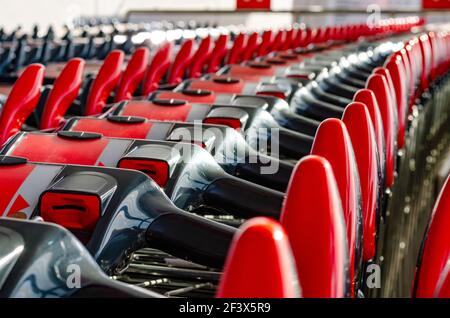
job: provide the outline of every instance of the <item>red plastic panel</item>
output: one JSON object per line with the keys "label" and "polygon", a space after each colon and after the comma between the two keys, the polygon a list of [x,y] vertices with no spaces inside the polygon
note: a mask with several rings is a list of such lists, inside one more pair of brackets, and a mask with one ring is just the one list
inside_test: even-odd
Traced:
{"label": "red plastic panel", "polygon": [[118,50],[114,50],[108,55],[100,69],[91,87],[87,101],[85,111],[85,115],[96,115],[102,113],[104,107],[109,96],[119,82],[121,76],[124,57],[124,53]]}
{"label": "red plastic panel", "polygon": [[126,104],[126,105],[120,115],[123,116],[133,116],[142,117],[153,120],[174,121],[186,121],[193,106],[187,103],[183,105],[176,106],[172,105],[167,106],[163,105],[158,105],[151,102],[131,101]]}
{"label": "red plastic panel", "polygon": [[99,196],[77,193],[62,193],[46,192],[41,198],[39,207],[40,215],[46,222],[55,223],[70,230],[75,230],[93,231],[101,214],[101,202]]}
{"label": "red plastic panel", "polygon": [[227,260],[216,297],[225,298],[291,298],[300,296],[293,258],[288,239],[282,227],[276,221],[266,218],[259,217],[250,220],[243,224],[236,234],[231,245]]}
{"label": "red plastic panel", "polygon": [[[247,65],[231,65],[227,74],[229,76],[242,79],[248,81],[256,82],[260,81],[261,77],[265,77],[274,76],[276,71],[276,68],[269,64],[263,63],[259,63],[250,64],[253,66]],[[260,67],[263,65],[267,65],[269,67]]]}
{"label": "red plastic panel", "polygon": [[294,255],[302,291],[303,297],[321,297],[329,298],[344,297],[347,283],[346,270],[347,258],[347,243],[341,202],[333,171],[328,161],[322,157],[316,156],[307,156],[297,164],[291,177],[282,211],[281,222],[288,234]]}
{"label": "red plastic panel", "polygon": [[169,99],[184,100],[190,103],[200,103],[213,104],[217,98],[216,93],[215,95],[213,91],[210,91],[210,94],[206,95],[198,94],[200,95],[192,94],[187,94],[182,92],[168,91],[159,91],[152,94],[152,99]]}
{"label": "red plastic panel", "polygon": [[436,203],[426,237],[422,256],[416,277],[415,288],[415,297],[433,297],[434,293],[436,289],[439,277],[450,260],[450,178],[449,176],[444,186]]}
{"label": "red plastic panel", "polygon": [[[8,206],[23,183],[33,170],[35,166],[28,164],[24,164],[22,165],[16,165],[12,166],[0,165],[0,175],[7,175],[9,178],[0,178],[0,217],[5,213]],[[16,213],[15,209],[11,209]]]}
{"label": "red plastic panel", "polygon": [[2,145],[12,136],[19,131],[26,120],[34,110],[38,102],[41,95],[41,87],[44,77],[45,67],[40,64],[29,65],[15,83],[4,105],[0,115],[0,145]]}
{"label": "red plastic panel", "polygon": [[390,102],[390,96],[387,82],[383,75],[378,74],[374,74],[369,77],[366,87],[374,92],[383,122],[383,129],[385,138],[386,156],[386,172],[385,183],[386,187],[391,187],[394,182],[394,174],[396,158],[396,139],[397,134],[395,113],[393,107]]}
{"label": "red plastic panel", "polygon": [[[327,119],[320,124],[316,134],[311,152],[312,154],[321,156],[328,160],[333,170],[337,183],[342,203],[347,231],[347,235],[349,254],[349,273],[351,282],[354,282],[357,273],[355,269],[359,269],[360,263],[361,251],[361,213],[359,203],[359,199],[360,186],[358,182],[358,176],[357,165],[355,161],[355,157],[350,138],[344,123],[338,119]],[[351,294],[353,295],[353,289],[354,285],[352,283]]]}
{"label": "red plastic panel", "polygon": [[374,129],[372,123],[369,112],[364,104],[358,102],[354,102],[346,106],[342,119],[346,126],[351,140],[357,164],[359,174],[361,190],[363,214],[363,260],[367,261],[374,258],[376,251],[377,217],[377,205],[379,181],[378,178],[378,165],[377,148]]}
{"label": "red plastic panel", "polygon": [[141,171],[145,173],[152,179],[161,187],[165,187],[170,177],[170,168],[168,162],[158,160],[142,159],[141,160],[133,158],[122,158],[118,164],[118,168],[136,170]]}
{"label": "red plastic panel", "polygon": [[216,41],[209,62],[207,66],[207,72],[210,73],[214,73],[218,71],[222,65],[223,62],[228,51],[227,44],[229,39],[229,35],[223,34],[219,36],[219,37]]}
{"label": "red plastic panel", "polygon": [[149,94],[153,91],[157,89],[161,80],[168,70],[170,66],[170,58],[172,50],[172,43],[168,42],[161,47],[154,56],[147,70],[143,83],[143,87],[142,91],[144,96]]}
{"label": "red plastic panel", "polygon": [[85,140],[81,141],[77,140],[64,139],[52,134],[26,134],[8,155],[22,157],[26,158],[31,161],[40,162],[46,162],[68,164],[93,165],[97,165],[98,159],[108,144],[108,140],[104,138],[89,140]]}
{"label": "red plastic panel", "polygon": [[179,84],[183,80],[185,73],[190,66],[192,59],[194,47],[194,39],[188,39],[182,44],[180,49],[177,54],[173,62],[168,75],[167,82],[169,84]]}
{"label": "red plastic panel", "polygon": [[127,138],[140,139],[145,139],[147,136],[152,126],[152,122],[130,123],[125,123],[115,122],[104,119],[84,117],[77,120],[71,127],[70,131],[88,132],[99,133],[107,137]]}
{"label": "red plastic panel", "polygon": [[205,67],[210,59],[211,54],[212,50],[212,40],[211,36],[208,36],[202,40],[199,46],[192,59],[192,62],[189,71],[189,78],[198,78],[202,76],[205,70]]}
{"label": "red plastic panel", "polygon": [[140,47],[135,51],[130,60],[125,70],[116,93],[115,101],[118,102],[131,99],[142,81],[145,75],[146,70],[149,57],[149,49],[145,47]]}
{"label": "red plastic panel", "polygon": [[64,116],[75,99],[78,95],[80,87],[82,83],[85,63],[84,59],[74,58],[68,62],[54,83],[45,105],[40,123],[40,129],[58,128],[64,121]]}
{"label": "red plastic panel", "polygon": [[[208,90],[212,91],[216,93],[240,93],[244,90],[245,82],[237,79],[235,82],[233,77],[233,80],[225,83],[223,82],[214,81],[214,79],[210,80],[192,80],[189,84],[188,89],[192,89],[197,90],[197,89],[204,90]],[[228,79],[228,76],[218,76],[214,78],[224,79]]]}

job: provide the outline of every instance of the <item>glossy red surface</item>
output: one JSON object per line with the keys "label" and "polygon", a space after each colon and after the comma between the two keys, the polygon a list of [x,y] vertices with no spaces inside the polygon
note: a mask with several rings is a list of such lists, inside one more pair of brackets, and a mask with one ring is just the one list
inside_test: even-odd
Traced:
{"label": "glossy red surface", "polygon": [[211,90],[209,95],[204,95],[198,94],[200,95],[192,94],[186,94],[182,92],[172,91],[167,91],[161,90],[163,91],[159,91],[155,92],[152,96],[152,99],[169,99],[184,100],[190,103],[205,103],[210,104],[214,103],[217,97],[215,93]]}
{"label": "glossy red surface", "polygon": [[228,55],[227,64],[236,64],[241,62],[242,61],[242,57],[247,40],[247,35],[243,33],[240,33],[235,39],[231,48]]}
{"label": "glossy red surface", "polygon": [[244,61],[252,59],[255,55],[256,54],[260,44],[259,41],[259,35],[257,32],[253,32],[248,38],[245,48],[242,55],[242,60]]}
{"label": "glossy red surface", "polygon": [[111,93],[116,87],[119,82],[122,72],[122,67],[124,59],[124,53],[118,50],[114,50],[107,56],[91,86],[85,109],[85,115],[96,115],[102,113],[107,100]]}
{"label": "glossy red surface", "polygon": [[85,61],[78,58],[76,58],[69,61],[64,68],[54,83],[45,105],[40,123],[40,129],[45,129],[58,128],[64,121],[64,116],[78,95],[82,83]]}
{"label": "glossy red surface", "polygon": [[[349,135],[344,123],[338,119],[327,119],[321,123],[317,131],[311,151],[311,154],[321,156],[328,160],[333,170],[335,176],[339,191],[343,208],[347,234],[347,238],[349,254],[349,273],[351,281],[353,283],[360,266],[361,249],[362,240],[361,225],[362,217],[360,207],[360,186],[358,180],[358,172],[354,153]],[[353,294],[353,285],[352,283],[351,294]]]}
{"label": "glossy red surface", "polygon": [[[233,82],[227,83],[219,82],[212,80],[206,80],[198,79],[196,80],[192,80],[189,84],[188,89],[197,89],[208,90],[212,91],[216,93],[240,93],[244,90],[245,82],[239,79],[237,82]],[[216,76],[213,78],[218,78],[227,79],[229,76]]]}
{"label": "glossy red surface", "polygon": [[46,192],[41,198],[39,207],[40,215],[46,222],[55,223],[70,230],[93,231],[101,214],[101,204],[100,199],[98,196],[81,193],[64,193]]}
{"label": "glossy red surface", "polygon": [[441,274],[439,281],[434,294],[434,297],[443,298],[450,298],[450,266],[448,263],[446,267],[444,270]]}
{"label": "glossy red surface", "polygon": [[420,53],[422,61],[422,65],[421,76],[420,86],[421,92],[429,87],[430,76],[433,68],[432,59],[432,53],[430,41],[428,34],[424,34],[419,37],[419,43]]}
{"label": "glossy red surface", "polygon": [[367,261],[374,258],[376,251],[377,217],[377,206],[379,186],[378,171],[378,162],[376,146],[375,134],[369,112],[365,104],[357,102],[353,102],[346,107],[342,119],[346,126],[351,140],[358,168],[361,191],[363,214],[363,260]]}
{"label": "glossy red surface", "polygon": [[211,54],[209,61],[207,65],[207,73],[214,73],[218,71],[221,67],[224,61],[226,55],[228,51],[227,45],[229,38],[229,36],[225,34],[221,34],[218,38],[215,43],[214,48]]}
{"label": "glossy red surface", "polygon": [[130,101],[124,107],[120,115],[123,116],[133,116],[142,117],[153,120],[178,121],[186,121],[192,108],[191,104],[187,103],[178,106],[170,105],[158,105],[149,101]]}
{"label": "glossy red surface", "polygon": [[34,168],[34,166],[30,164],[25,164],[21,165],[15,165],[11,166],[5,165],[0,166],[0,175],[8,175],[8,178],[0,178],[0,216],[4,216],[4,213],[14,213],[20,211],[20,209],[11,208],[10,211],[6,211],[8,206],[15,196],[17,192],[23,183],[32,172]]}
{"label": "glossy red surface", "polygon": [[258,50],[258,56],[264,56],[270,53],[273,40],[272,41],[273,34],[272,30],[265,30],[262,35],[261,39],[261,43]]}
{"label": "glossy red surface", "polygon": [[279,30],[276,34],[272,43],[271,50],[272,51],[278,51],[282,49],[284,43],[285,37],[285,31],[283,30]]}
{"label": "glossy red surface", "polygon": [[124,72],[119,84],[115,97],[115,101],[118,102],[131,99],[133,95],[137,89],[144,78],[149,58],[149,49],[145,47],[139,47],[133,54]]}
{"label": "glossy red surface", "polygon": [[391,187],[394,182],[394,175],[396,159],[396,145],[397,135],[396,120],[393,105],[391,105],[390,101],[388,85],[386,80],[381,74],[374,74],[369,77],[366,87],[374,92],[383,122],[383,129],[385,138],[386,156],[386,166],[385,187]]}
{"label": "glossy red surface", "polygon": [[285,36],[284,41],[280,49],[281,50],[287,50],[291,48],[292,48],[293,44],[294,36],[294,30],[292,29],[290,29],[285,32]]}
{"label": "glossy red surface", "polygon": [[74,140],[61,138],[54,134],[43,134],[28,134],[23,136],[8,155],[27,158],[28,160],[36,162],[45,162],[67,164],[92,165],[101,165],[98,161],[102,153],[109,143],[108,139],[104,138],[91,140]]}
{"label": "glossy red surface", "polygon": [[400,57],[389,60],[386,67],[391,75],[392,80],[394,87],[395,92],[398,118],[399,132],[397,141],[399,150],[403,148],[405,143],[405,134],[407,115],[408,111],[407,104],[407,89],[406,85],[407,81],[406,72],[403,64]]}
{"label": "glossy red surface", "polygon": [[88,132],[99,133],[107,137],[127,138],[140,139],[146,139],[147,136],[152,126],[152,122],[130,123],[123,123],[110,121],[106,119],[102,119],[90,117],[82,117],[77,120],[72,126],[70,130],[71,131]]}
{"label": "glossy red surface", "polygon": [[194,52],[194,43],[195,43],[193,39],[188,39],[182,44],[180,49],[177,54],[169,70],[167,80],[167,84],[178,84],[182,82],[185,73],[190,66]]}
{"label": "glossy red surface", "polygon": [[15,83],[4,105],[0,114],[0,145],[3,145],[8,139],[19,131],[26,120],[35,109],[41,95],[41,88],[44,77],[45,67],[40,64],[32,64],[25,69],[25,70]]}
{"label": "glossy red surface", "polygon": [[325,158],[317,156],[307,156],[298,162],[294,170],[287,191],[287,195],[282,208],[281,222],[287,233],[293,250],[299,278],[301,284],[303,297],[320,297],[331,298],[344,297],[346,288],[347,280],[346,272],[348,264],[347,243],[342,206],[332,167]]}
{"label": "glossy red surface", "polygon": [[266,218],[259,217],[250,220],[243,224],[233,239],[218,289],[217,298],[291,298],[300,296],[293,258],[288,239],[282,227],[276,221]]}
{"label": "glossy red surface", "polygon": [[171,63],[170,58],[172,53],[173,45],[170,41],[161,47],[153,57],[147,70],[143,82],[143,87],[142,92],[144,96],[148,95],[153,91],[157,89],[163,77],[169,69]]}
{"label": "glossy red surface", "polygon": [[379,159],[381,173],[385,174],[386,150],[385,143],[385,139],[383,127],[383,122],[377,101],[373,91],[366,89],[360,89],[354,96],[354,101],[363,103],[367,108],[369,112],[374,130],[376,139],[377,147],[377,151]]}
{"label": "glossy red surface", "polygon": [[434,208],[433,214],[430,222],[423,249],[422,259],[421,259],[416,277],[415,288],[415,297],[433,297],[435,291],[437,286],[439,277],[450,260],[450,179],[449,176],[441,192]]}
{"label": "glossy red surface", "polygon": [[192,59],[192,62],[187,75],[191,78],[197,78],[203,75],[204,69],[210,59],[211,53],[213,48],[211,36],[206,36],[201,42]]}

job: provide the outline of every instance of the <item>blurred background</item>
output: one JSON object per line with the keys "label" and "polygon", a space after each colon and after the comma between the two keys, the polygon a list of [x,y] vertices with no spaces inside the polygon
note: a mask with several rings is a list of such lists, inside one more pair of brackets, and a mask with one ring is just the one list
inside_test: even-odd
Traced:
{"label": "blurred background", "polygon": [[[150,0],[44,0],[38,1],[17,0],[3,2],[0,18],[3,27],[12,28],[20,25],[27,30],[31,29],[34,24],[45,27],[51,24],[56,25],[86,23],[84,18],[104,16],[114,16],[122,20],[133,22],[145,22],[172,19],[176,21],[187,21],[193,19],[222,25],[237,24],[242,24],[249,28],[257,29],[286,25],[294,21],[304,22],[312,26],[340,24],[347,22],[355,23],[359,21],[364,22],[368,18],[375,19],[379,17],[392,17],[415,14],[427,17],[429,22],[441,22],[449,20],[450,0],[197,0],[193,1],[177,0],[166,0],[162,1]],[[255,9],[274,11],[270,14],[255,12]]]}

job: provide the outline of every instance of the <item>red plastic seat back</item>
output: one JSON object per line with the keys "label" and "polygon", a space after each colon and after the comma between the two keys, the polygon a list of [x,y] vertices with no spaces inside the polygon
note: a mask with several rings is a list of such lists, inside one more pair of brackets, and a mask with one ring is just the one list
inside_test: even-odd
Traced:
{"label": "red plastic seat back", "polygon": [[303,34],[302,40],[300,46],[301,47],[306,47],[312,43],[312,35],[313,37],[312,30],[309,28],[302,32]]}
{"label": "red plastic seat back", "polygon": [[258,56],[264,56],[270,53],[271,51],[272,41],[272,37],[273,33],[271,30],[267,30],[263,32],[261,39],[261,43],[258,49]]}
{"label": "red plastic seat back", "polygon": [[104,61],[96,77],[91,86],[85,109],[85,115],[96,115],[102,112],[108,98],[119,82],[122,72],[122,67],[124,59],[124,52],[119,50],[113,50]]}
{"label": "red plastic seat back", "polygon": [[[349,253],[349,273],[351,282],[354,282],[361,265],[362,253],[362,217],[360,207],[360,188],[357,167],[350,137],[344,123],[340,120],[335,118],[323,121],[317,131],[310,154],[321,156],[328,160],[333,170],[338,187],[342,203],[347,231],[347,237]],[[354,288],[354,284],[351,285],[351,293],[353,296]]]}
{"label": "red plastic seat back", "polygon": [[217,39],[208,64],[207,72],[210,73],[214,73],[218,71],[222,65],[223,62],[228,51],[227,45],[229,37],[229,36],[225,34],[221,34],[223,35],[220,35],[218,39]]}
{"label": "red plastic seat back", "polygon": [[376,247],[377,221],[378,199],[378,193],[381,192],[379,188],[379,167],[376,139],[374,130],[368,109],[364,103],[354,102],[348,105],[345,109],[342,119],[346,126],[351,140],[357,164],[359,175],[361,190],[363,217],[363,261],[369,261],[375,257]]}
{"label": "red plastic seat back", "polygon": [[242,33],[238,35],[234,41],[232,46],[229,52],[229,55],[227,60],[227,64],[236,64],[241,62],[242,60],[242,56],[247,40],[247,35],[243,33]]}
{"label": "red plastic seat back", "polygon": [[212,40],[211,36],[208,36],[202,40],[199,46],[192,59],[192,62],[190,67],[188,76],[191,78],[198,78],[202,76],[204,72],[205,65],[209,60],[211,55],[212,49]]}
{"label": "red plastic seat back", "polygon": [[419,45],[421,56],[422,61],[421,82],[420,87],[422,91],[429,87],[429,83],[430,77],[433,69],[433,65],[432,63],[433,59],[431,46],[430,41],[428,34],[424,34],[419,37]]}
{"label": "red plastic seat back", "polygon": [[363,103],[367,108],[369,112],[374,129],[377,145],[377,151],[379,158],[380,170],[384,176],[385,172],[386,153],[385,144],[385,140],[383,126],[383,122],[377,101],[373,91],[366,89],[358,90],[354,97],[353,101]]}
{"label": "red plastic seat back", "polygon": [[249,36],[247,43],[242,55],[242,61],[246,61],[252,59],[253,59],[260,44],[259,41],[259,35],[256,31]]}
{"label": "red plastic seat back", "polygon": [[282,49],[285,39],[285,37],[286,31],[282,30],[279,30],[274,38],[273,43],[272,41],[271,51],[279,51]]}
{"label": "red plastic seat back", "polygon": [[58,127],[64,122],[64,116],[71,105],[78,95],[81,84],[82,84],[85,61],[79,58],[74,58],[69,61],[53,84],[53,87],[47,99],[40,122],[40,129],[49,129]]}
{"label": "red plastic seat back", "polygon": [[450,260],[450,237],[449,233],[450,223],[450,177],[448,177],[436,203],[431,219],[425,239],[422,256],[417,272],[415,284],[415,297],[433,297],[438,283],[438,280]]}
{"label": "red plastic seat back", "polygon": [[193,53],[194,47],[194,39],[188,39],[183,43],[174,60],[170,69],[167,80],[167,84],[178,84],[182,82],[184,76],[186,71],[189,67],[192,60]]}
{"label": "red plastic seat back", "polygon": [[285,36],[283,44],[281,48],[281,50],[283,50],[285,51],[291,48],[292,48],[293,43],[294,39],[294,29],[290,29],[286,31],[285,32]]}
{"label": "red plastic seat back", "polygon": [[313,44],[319,44],[324,42],[324,29],[322,28],[317,28],[313,30],[312,31],[312,37],[311,39]]}
{"label": "red plastic seat back", "polygon": [[374,92],[383,122],[383,129],[385,138],[386,156],[386,170],[385,183],[386,187],[391,187],[394,182],[394,175],[396,160],[396,146],[397,134],[395,113],[391,104],[389,94],[388,85],[384,76],[378,74],[374,74],[369,77],[366,87]]}
{"label": "red plastic seat back", "polygon": [[386,67],[390,74],[393,84],[395,92],[396,100],[399,130],[398,141],[398,148],[401,149],[404,147],[405,139],[405,134],[407,115],[408,110],[407,103],[407,96],[406,83],[407,81],[406,72],[403,64],[399,57],[395,57],[386,63]]}
{"label": "red plastic seat back", "polygon": [[164,76],[167,72],[170,66],[170,61],[173,46],[171,42],[168,42],[162,46],[153,57],[148,68],[145,76],[143,81],[142,90],[143,95],[145,96],[158,89],[159,84]]}
{"label": "red plastic seat back", "polygon": [[302,290],[303,297],[335,298],[344,297],[348,286],[347,274],[348,260],[347,243],[341,202],[333,171],[328,161],[322,157],[316,156],[307,156],[297,163],[288,186],[287,195],[282,208],[281,222],[285,229],[292,247]]}
{"label": "red plastic seat back", "polygon": [[389,94],[388,93],[389,97],[388,101],[390,104],[390,108],[392,109],[395,121],[396,128],[397,128],[396,132],[397,138],[396,143],[397,141],[397,149],[398,147],[398,143],[399,135],[401,132],[398,117],[398,109],[395,88],[392,77],[388,69],[384,67],[378,67],[374,69],[373,74],[378,74],[382,75],[385,79],[386,81]]}
{"label": "red plastic seat back", "polygon": [[146,70],[149,58],[149,49],[145,47],[140,47],[135,51],[130,59],[121,79],[118,88],[116,92],[115,101],[118,102],[125,100],[131,99],[142,81],[145,75]]}
{"label": "red plastic seat back", "polygon": [[279,223],[267,218],[259,217],[247,221],[238,231],[231,245],[227,260],[218,290],[217,297],[224,298],[291,298],[300,296],[296,272],[289,241],[283,229]]}
{"label": "red plastic seat back", "polygon": [[44,77],[45,67],[40,64],[33,64],[28,66],[15,83],[0,113],[0,145],[2,145],[12,136],[19,131],[26,120],[34,110],[38,103],[41,95],[41,88]]}
{"label": "red plastic seat back", "polygon": [[296,30],[295,36],[293,42],[293,49],[299,48],[302,46],[304,39],[306,35],[306,30],[300,29],[300,28]]}

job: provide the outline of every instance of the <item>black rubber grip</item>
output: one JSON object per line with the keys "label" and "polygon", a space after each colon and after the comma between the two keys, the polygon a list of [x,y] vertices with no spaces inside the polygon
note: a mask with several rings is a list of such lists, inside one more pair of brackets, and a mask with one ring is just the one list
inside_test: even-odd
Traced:
{"label": "black rubber grip", "polygon": [[257,216],[264,216],[279,219],[281,208],[284,197],[283,193],[234,177],[225,177],[214,180],[205,190],[204,197],[205,203],[212,207],[221,208],[233,215],[245,218],[249,218]]}
{"label": "black rubber grip", "polygon": [[[236,176],[251,182],[259,184],[269,188],[284,192],[286,191],[292,172],[294,168],[294,164],[271,157],[260,154],[255,158],[246,158],[245,162],[237,163]],[[271,166],[275,169],[274,173],[266,173]]]}
{"label": "black rubber grip", "polygon": [[[280,128],[279,131],[279,153],[294,159],[299,159],[309,154],[311,150],[314,139],[314,137],[299,133],[291,130]],[[270,142],[273,144],[273,141]]]}
{"label": "black rubber grip", "polygon": [[180,210],[179,212],[170,212],[157,216],[151,223],[146,232],[146,238],[147,242],[151,247],[163,250],[177,257],[207,266],[221,269],[224,265],[231,242],[236,230],[235,228]]}

